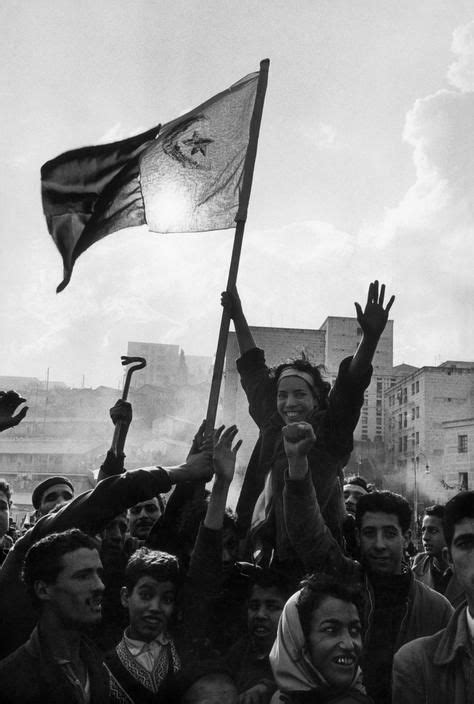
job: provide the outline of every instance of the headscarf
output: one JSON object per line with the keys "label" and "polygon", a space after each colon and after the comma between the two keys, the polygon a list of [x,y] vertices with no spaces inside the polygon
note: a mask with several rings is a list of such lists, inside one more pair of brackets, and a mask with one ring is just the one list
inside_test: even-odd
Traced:
{"label": "headscarf", "polygon": [[[301,590],[291,596],[284,606],[279,622],[277,636],[269,656],[275,680],[280,690],[284,692],[318,690],[329,693],[335,690],[312,663],[306,644],[296,604],[300,595]],[[361,671],[358,667],[351,684],[347,689],[353,689],[365,695],[365,690],[361,681]]]}

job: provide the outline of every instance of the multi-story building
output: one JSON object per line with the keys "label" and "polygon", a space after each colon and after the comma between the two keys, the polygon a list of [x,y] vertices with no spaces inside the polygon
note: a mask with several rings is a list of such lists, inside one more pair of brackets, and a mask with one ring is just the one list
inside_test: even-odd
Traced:
{"label": "multi-story building", "polygon": [[133,374],[131,384],[131,388],[138,388],[144,385],[163,386],[167,386],[171,384],[176,384],[180,373],[180,366],[181,358],[179,345],[144,342],[128,341],[127,355],[143,357],[147,360],[147,366]]}
{"label": "multi-story building", "polygon": [[445,503],[461,484],[472,486],[474,479],[472,466],[470,462],[469,439],[474,443],[472,436],[472,419],[474,408],[474,363],[448,361],[437,367],[423,367],[398,381],[387,393],[386,445],[387,451],[387,476],[411,494],[415,492],[415,485],[421,501]]}

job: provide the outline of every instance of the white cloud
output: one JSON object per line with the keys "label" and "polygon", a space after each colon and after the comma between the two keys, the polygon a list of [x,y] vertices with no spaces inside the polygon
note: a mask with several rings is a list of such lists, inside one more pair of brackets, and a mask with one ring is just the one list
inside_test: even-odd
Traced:
{"label": "white cloud", "polygon": [[341,147],[341,143],[335,127],[329,124],[324,123],[320,123],[311,128],[303,127],[302,132],[305,140],[317,148],[324,150],[329,150],[338,149]]}
{"label": "white cloud", "polygon": [[474,20],[466,25],[459,27],[454,31],[451,48],[456,57],[456,61],[448,68],[448,79],[452,85],[463,91],[472,91],[474,88]]}

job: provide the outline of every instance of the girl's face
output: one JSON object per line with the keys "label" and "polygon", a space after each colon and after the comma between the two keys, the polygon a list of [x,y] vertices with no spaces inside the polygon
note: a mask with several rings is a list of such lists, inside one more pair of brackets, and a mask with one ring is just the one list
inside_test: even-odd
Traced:
{"label": "girl's face", "polygon": [[362,648],[361,623],[356,605],[331,596],[326,596],[312,615],[310,636],[309,641],[311,660],[316,668],[331,686],[338,689],[344,689],[350,686],[356,672]]}
{"label": "girl's face", "polygon": [[304,379],[296,376],[286,376],[278,383],[277,396],[277,409],[285,424],[304,421],[308,419],[315,407],[317,407],[317,401],[314,396],[312,391]]}

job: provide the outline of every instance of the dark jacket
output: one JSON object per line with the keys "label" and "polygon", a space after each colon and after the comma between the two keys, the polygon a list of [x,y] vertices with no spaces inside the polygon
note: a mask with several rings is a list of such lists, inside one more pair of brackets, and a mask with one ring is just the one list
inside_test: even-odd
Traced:
{"label": "dark jacket", "polygon": [[[255,348],[245,353],[236,363],[249,404],[249,413],[259,428],[260,435],[249,462],[236,509],[239,529],[243,537],[248,532],[256,502],[263,489],[268,472],[272,469],[272,484],[275,542],[278,558],[283,560],[288,557],[288,541],[284,530],[282,498],[284,483],[284,471],[287,465],[281,432],[284,422],[276,409],[276,385],[265,362],[263,350]],[[364,398],[364,390],[369,386],[372,370],[355,383],[349,376],[348,369],[352,358],[347,358],[342,361],[336,381],[329,395],[327,408],[315,411],[308,420],[312,425],[317,439],[308,456],[313,481],[324,518],[338,541],[342,542],[343,501],[342,486],[342,469],[345,465],[353,448],[353,433],[358,421]]]}
{"label": "dark jacket", "polygon": [[[435,590],[435,581],[433,577],[433,556],[427,553],[419,553],[414,558],[412,566],[412,570],[416,578],[420,581]],[[443,576],[445,579],[445,586],[442,591],[438,589],[450,602],[455,609],[466,600],[465,593],[452,571],[449,567]]]}
{"label": "dark jacket", "polygon": [[408,704],[447,704],[468,704],[474,700],[474,655],[472,641],[468,629],[465,606],[459,606],[445,628],[431,636],[417,639],[406,644],[395,654],[393,669],[393,701]]}
{"label": "dark jacket", "polygon": [[99,533],[110,520],[130,506],[157,494],[169,491],[172,486],[167,472],[160,468],[133,470],[117,476],[112,476],[98,483],[94,489],[81,494],[59,510],[43,517],[23,536],[18,540],[10,551],[0,571],[0,603],[2,607],[0,611],[0,657],[4,657],[27,640],[36,622],[37,616],[21,579],[22,564],[27,551],[33,543],[49,534],[66,530],[70,528],[78,528],[92,535]]}
{"label": "dark jacket", "polygon": [[[36,627],[28,641],[5,659],[0,662],[0,701],[4,704],[85,704],[81,691],[68,675],[64,667],[55,660],[46,642]],[[81,645],[81,656],[87,668],[90,685],[90,704],[107,704],[109,700],[109,681],[108,674],[102,662],[101,655],[89,641],[83,638]]]}

